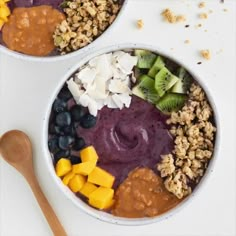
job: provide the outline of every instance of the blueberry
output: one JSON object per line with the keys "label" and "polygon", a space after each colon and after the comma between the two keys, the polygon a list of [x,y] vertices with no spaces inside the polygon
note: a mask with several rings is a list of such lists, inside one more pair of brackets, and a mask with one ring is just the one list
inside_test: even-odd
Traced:
{"label": "blueberry", "polygon": [[65,151],[63,150],[59,150],[61,151],[56,152],[53,157],[54,157],[54,160],[56,164],[61,158],[67,158],[71,155],[70,154],[69,150]]}
{"label": "blueberry", "polygon": [[66,101],[68,101],[71,97],[72,99],[72,94],[70,92],[67,87],[63,87],[61,91],[59,92],[58,97],[63,100]]}
{"label": "blueberry", "polygon": [[67,150],[72,146],[74,142],[74,138],[70,136],[60,136],[58,141],[59,147],[59,148],[63,150]]}
{"label": "blueberry", "polygon": [[72,125],[68,126],[67,126],[63,128],[62,129],[63,133],[66,135],[75,136],[76,135],[76,131],[74,126]]}
{"label": "blueberry", "polygon": [[54,153],[58,151],[59,151],[58,142],[58,138],[57,137],[53,137],[49,139],[48,144],[48,145],[50,152]]}
{"label": "blueberry", "polygon": [[80,122],[80,125],[84,128],[88,129],[89,128],[93,128],[91,127],[95,126],[96,122],[96,117],[94,117],[94,116],[90,114],[87,114],[83,116]]}
{"label": "blueberry", "polygon": [[77,122],[80,121],[81,118],[85,115],[85,111],[83,107],[79,105],[75,105],[70,109],[72,110],[70,110],[73,121]]}
{"label": "blueberry", "polygon": [[71,116],[69,112],[62,112],[58,114],[57,114],[56,118],[55,121],[56,119],[56,123],[59,127],[63,127],[68,126],[71,124]]}
{"label": "blueberry", "polygon": [[53,105],[53,110],[57,113],[58,113],[65,111],[67,108],[67,104],[66,102],[62,100],[57,98],[54,102]]}
{"label": "blueberry", "polygon": [[73,155],[69,157],[70,160],[72,165],[81,163],[81,161],[80,157],[76,156],[73,156]]}
{"label": "blueberry", "polygon": [[85,142],[83,138],[79,137],[80,138],[76,138],[73,146],[73,150],[79,151],[80,150],[85,147]]}
{"label": "blueberry", "polygon": [[60,127],[55,125],[51,123],[49,126],[49,133],[51,134],[55,134],[60,135],[58,134],[63,134],[63,132],[62,132]]}

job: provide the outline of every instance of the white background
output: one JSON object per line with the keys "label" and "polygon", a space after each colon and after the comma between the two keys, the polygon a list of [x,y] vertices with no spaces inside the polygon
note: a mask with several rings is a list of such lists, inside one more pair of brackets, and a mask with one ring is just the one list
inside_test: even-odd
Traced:
{"label": "white background", "polygon": [[[70,236],[85,236],[90,235],[107,236],[134,235],[139,236],[164,235],[227,236],[236,235],[235,223],[236,219],[236,165],[235,136],[236,108],[235,103],[236,77],[235,66],[236,58],[235,43],[236,31],[235,27],[236,5],[235,0],[225,0],[224,5],[218,0],[206,0],[206,8],[199,9],[197,4],[201,1],[181,0],[130,0],[124,14],[111,33],[107,35],[99,42],[95,42],[93,47],[97,48],[122,42],[143,43],[152,44],[164,49],[173,57],[181,60],[200,75],[212,94],[219,112],[222,132],[220,150],[214,170],[206,184],[202,187],[202,191],[185,207],[179,213],[168,219],[151,225],[131,227],[114,225],[99,221],[83,213],[70,202],[66,198],[55,185],[46,169],[45,159],[42,155],[41,131],[46,108],[49,104],[50,97],[57,84],[57,82],[66,71],[84,55],[80,55],[76,57],[58,62],[31,62],[12,58],[0,52],[0,134],[10,129],[23,129],[32,139],[34,151],[34,165],[40,184],[66,230]],[[0,158],[0,236],[47,236],[52,234],[24,178]],[[164,23],[159,13],[166,7],[170,7],[174,12],[186,15],[187,19],[186,23],[170,24]],[[209,49],[212,53],[212,59],[207,61],[198,56],[201,49]],[[213,11],[207,20],[200,20],[198,14],[209,10]],[[135,24],[138,19],[143,19],[144,26],[143,30],[138,30]],[[187,39],[191,40],[189,44],[183,43]],[[199,28],[194,27],[199,23],[203,25]],[[202,65],[197,65],[198,61],[202,61]],[[183,26],[189,24],[188,29]],[[227,8],[227,12],[222,10]]]}

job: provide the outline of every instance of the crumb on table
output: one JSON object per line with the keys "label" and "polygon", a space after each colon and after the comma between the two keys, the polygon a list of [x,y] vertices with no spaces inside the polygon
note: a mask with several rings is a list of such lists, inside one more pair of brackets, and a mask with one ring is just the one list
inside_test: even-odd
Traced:
{"label": "crumb on table", "polygon": [[144,23],[142,19],[138,19],[140,20],[137,20],[137,27],[140,29],[142,29],[144,25]]}
{"label": "crumb on table", "polygon": [[206,13],[200,13],[199,16],[201,19],[207,19],[208,18],[208,14]]}
{"label": "crumb on table", "polygon": [[200,8],[204,8],[206,4],[204,3],[206,2],[200,2],[198,6]]}
{"label": "crumb on table", "polygon": [[186,20],[186,19],[184,15],[176,15],[168,8],[167,8],[161,13],[165,20],[166,21],[170,23],[174,23],[187,21]]}
{"label": "crumb on table", "polygon": [[207,60],[210,60],[211,56],[210,50],[206,49],[205,50],[201,50],[200,53],[203,58]]}

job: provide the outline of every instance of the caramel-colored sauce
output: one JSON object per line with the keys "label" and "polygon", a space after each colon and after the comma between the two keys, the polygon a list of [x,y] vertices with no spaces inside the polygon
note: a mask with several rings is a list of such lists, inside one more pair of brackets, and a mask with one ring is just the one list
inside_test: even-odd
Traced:
{"label": "caramel-colored sauce", "polygon": [[23,53],[28,55],[39,56],[45,56],[51,53],[55,48],[53,40],[53,35],[55,28],[59,23],[65,19],[64,14],[50,6],[43,5],[41,6],[26,8],[15,8],[9,18],[9,21],[5,24],[3,28],[2,33],[3,40],[9,49]]}
{"label": "caramel-colored sauce", "polygon": [[112,210],[112,214],[122,217],[136,218],[147,217],[151,217],[159,215],[173,208],[182,201],[171,193],[166,190],[162,179],[157,175],[149,168],[138,168],[129,173],[128,177],[126,179],[118,188],[115,194],[115,204]]}

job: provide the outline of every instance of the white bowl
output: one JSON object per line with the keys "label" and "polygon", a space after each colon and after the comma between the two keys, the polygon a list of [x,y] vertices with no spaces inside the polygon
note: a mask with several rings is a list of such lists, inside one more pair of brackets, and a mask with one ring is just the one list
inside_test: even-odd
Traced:
{"label": "white bowl", "polygon": [[69,53],[65,55],[46,56],[44,57],[34,56],[28,55],[11,50],[4,46],[0,44],[0,53],[3,53],[15,58],[28,61],[47,62],[52,62],[69,59],[78,55],[86,52],[91,49],[94,45],[94,44],[98,43],[107,35],[111,34],[113,29],[114,29],[117,24],[119,20],[123,15],[127,6],[129,0],[124,0],[120,10],[112,24],[97,38],[89,44],[86,46],[73,52]]}
{"label": "white bowl", "polygon": [[[43,148],[48,168],[51,175],[56,184],[63,194],[69,199],[80,209],[81,209],[88,214],[100,220],[116,224],[125,225],[141,225],[153,223],[161,220],[166,219],[180,210],[195,197],[196,194],[200,192],[201,186],[206,184],[211,172],[213,171],[219,146],[219,139],[220,133],[219,120],[217,110],[212,97],[209,91],[205,86],[202,80],[196,73],[179,61],[174,59],[168,55],[162,50],[156,47],[139,44],[124,44],[120,45],[116,45],[100,49],[95,52],[84,58],[72,68],[62,77],[54,91],[50,99],[51,102],[48,105],[45,122],[44,121],[43,138],[44,147]],[[63,184],[60,178],[56,176],[50,153],[48,149],[48,125],[51,108],[52,104],[60,90],[63,86],[66,80],[79,68],[86,63],[91,59],[101,54],[102,54],[118,50],[134,49],[136,48],[147,49],[163,56],[170,59],[188,70],[197,82],[202,86],[206,93],[209,101],[212,107],[214,112],[214,116],[217,129],[215,140],[214,154],[204,175],[200,182],[196,187],[193,192],[174,208],[167,212],[161,215],[155,217],[137,218],[131,219],[129,218],[117,217],[105,212],[94,209],[84,202],[77,197],[75,195],[70,189]],[[207,194],[205,191],[203,194]]]}

